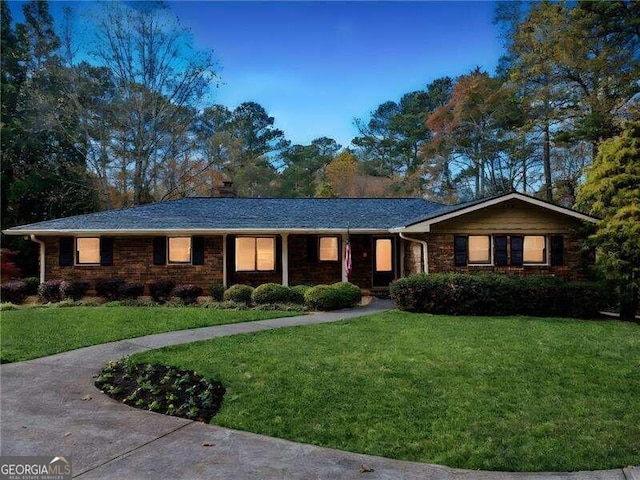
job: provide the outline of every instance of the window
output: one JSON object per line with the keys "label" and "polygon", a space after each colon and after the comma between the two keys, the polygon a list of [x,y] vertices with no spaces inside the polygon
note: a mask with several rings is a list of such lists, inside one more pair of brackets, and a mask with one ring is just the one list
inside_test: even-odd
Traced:
{"label": "window", "polygon": [[96,237],[91,238],[76,238],[76,254],[77,264],[100,264],[100,238]]}
{"label": "window", "polygon": [[235,255],[236,267],[236,271],[275,271],[275,238],[271,237],[238,237],[236,240],[236,250]]}
{"label": "window", "polygon": [[191,263],[191,237],[168,237],[168,259],[169,263]]}
{"label": "window", "polygon": [[392,261],[392,239],[376,239],[376,257],[375,261],[376,267],[376,272],[389,272],[393,270]]}
{"label": "window", "polygon": [[339,261],[338,244],[338,237],[320,237],[319,242],[319,261]]}
{"label": "window", "polygon": [[491,243],[490,236],[486,235],[480,236],[468,236],[468,264],[491,264],[490,245]]}
{"label": "window", "polygon": [[524,236],[523,257],[524,263],[546,263],[546,236]]}

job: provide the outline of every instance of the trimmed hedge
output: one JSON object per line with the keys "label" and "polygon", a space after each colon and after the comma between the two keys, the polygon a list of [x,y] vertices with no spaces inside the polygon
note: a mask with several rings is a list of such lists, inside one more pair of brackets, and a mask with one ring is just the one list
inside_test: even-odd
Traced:
{"label": "trimmed hedge", "polygon": [[228,288],[224,293],[224,301],[229,301],[233,302],[238,303],[250,304],[252,296],[254,290],[252,286],[241,284],[235,284]]}
{"label": "trimmed hedge", "polygon": [[119,299],[120,297],[121,288],[125,285],[125,280],[121,278],[103,278],[95,280],[95,290],[97,295],[106,299],[109,301],[114,301]]}
{"label": "trimmed hedge", "polygon": [[164,303],[170,300],[173,291],[175,287],[174,281],[167,279],[160,279],[149,282],[149,291],[150,295],[154,301],[160,303]]}
{"label": "trimmed hedge", "polygon": [[49,280],[39,285],[38,290],[38,294],[42,303],[58,302],[62,300],[61,288],[62,280]]}
{"label": "trimmed hedge", "polygon": [[422,274],[412,275],[396,281],[390,285],[390,293],[396,307],[402,310],[438,314],[461,315],[510,315],[553,316],[579,318],[592,318],[597,316],[605,301],[606,296],[602,285],[591,282],[572,282],[548,276],[515,277],[497,274],[455,274]]}
{"label": "trimmed hedge", "polygon": [[15,304],[21,304],[25,300],[28,295],[28,287],[26,282],[18,280],[12,280],[0,285],[0,297],[2,302],[7,302]]}
{"label": "trimmed hedge", "polygon": [[267,283],[259,286],[252,292],[252,299],[255,304],[299,303],[303,303],[304,299],[299,294],[289,287],[274,283]]}
{"label": "trimmed hedge", "polygon": [[313,309],[326,311],[352,307],[359,303],[361,299],[361,292],[360,288],[350,283],[345,283],[339,282],[331,285],[320,285],[309,288],[304,294],[305,302],[309,308]]}
{"label": "trimmed hedge", "polygon": [[144,285],[141,283],[132,282],[128,282],[121,286],[119,292],[120,298],[130,300],[136,300],[138,297],[143,295],[144,291]]}
{"label": "trimmed hedge", "polygon": [[193,304],[197,302],[197,298],[202,294],[202,288],[196,285],[190,284],[186,285],[181,285],[174,288],[172,295],[179,298],[186,304]]}
{"label": "trimmed hedge", "polygon": [[28,277],[23,279],[23,280],[27,287],[27,294],[30,295],[37,295],[38,293],[38,288],[40,284],[40,279],[37,277]]}
{"label": "trimmed hedge", "polygon": [[89,283],[85,281],[63,281],[60,285],[60,290],[62,299],[79,300],[84,297],[89,288]]}

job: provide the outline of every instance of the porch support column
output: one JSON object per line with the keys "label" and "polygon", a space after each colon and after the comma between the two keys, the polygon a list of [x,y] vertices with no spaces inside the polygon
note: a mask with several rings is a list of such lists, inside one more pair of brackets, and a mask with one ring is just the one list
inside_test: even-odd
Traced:
{"label": "porch support column", "polygon": [[345,260],[346,256],[346,250],[347,234],[342,234],[341,249],[341,258],[340,256],[341,266],[342,277],[341,281],[344,283],[348,282],[348,278],[346,268],[346,264]]}
{"label": "porch support column", "polygon": [[289,282],[288,259],[288,234],[286,233],[281,234],[282,244],[282,256],[281,260],[282,268],[282,286],[289,286]]}
{"label": "porch support column", "polygon": [[400,277],[403,278],[405,277],[405,243],[403,239],[399,238],[400,248]]}
{"label": "porch support column", "polygon": [[227,284],[227,234],[223,234],[222,239],[223,244],[222,249],[222,254],[223,260],[222,264],[223,268],[223,285],[226,289],[228,285]]}

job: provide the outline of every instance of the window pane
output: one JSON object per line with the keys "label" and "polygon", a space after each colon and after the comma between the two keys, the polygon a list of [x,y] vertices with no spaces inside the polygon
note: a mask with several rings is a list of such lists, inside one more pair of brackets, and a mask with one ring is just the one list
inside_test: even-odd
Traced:
{"label": "window pane", "polygon": [[270,271],[275,270],[275,238],[256,238],[257,245],[257,270],[262,271]]}
{"label": "window pane", "polygon": [[238,237],[236,240],[236,271],[255,271],[255,238],[249,237]]}
{"label": "window pane", "polygon": [[469,252],[468,263],[490,263],[490,236],[468,236],[468,246]]}
{"label": "window pane", "polygon": [[523,257],[524,263],[545,263],[545,244],[546,236],[524,236],[524,259]]}
{"label": "window pane", "polygon": [[100,238],[77,238],[77,262],[80,264],[86,263],[87,264],[96,264],[100,263]]}
{"label": "window pane", "polygon": [[169,257],[169,263],[189,263],[191,260],[191,237],[171,237],[168,239]]}
{"label": "window pane", "polygon": [[392,271],[392,241],[389,239],[376,239],[376,271],[381,272],[385,272]]}
{"label": "window pane", "polygon": [[339,257],[338,256],[338,237],[321,237],[319,249],[320,249],[319,259],[322,261],[337,261]]}

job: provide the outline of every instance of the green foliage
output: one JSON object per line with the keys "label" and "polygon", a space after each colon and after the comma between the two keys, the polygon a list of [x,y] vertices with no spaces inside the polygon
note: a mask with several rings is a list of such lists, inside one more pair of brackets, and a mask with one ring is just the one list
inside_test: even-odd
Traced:
{"label": "green foliage", "polygon": [[172,292],[172,295],[179,298],[186,304],[196,304],[198,296],[202,295],[202,288],[196,285],[189,284],[191,285],[181,285],[174,288]]}
{"label": "green foliage", "polygon": [[163,303],[168,301],[171,299],[171,295],[175,286],[174,280],[166,279],[160,279],[149,282],[148,286],[150,295],[155,302],[159,303]]}
{"label": "green foliage", "polygon": [[330,285],[319,285],[309,288],[304,295],[306,305],[311,309],[327,311],[354,307],[361,299],[361,292],[360,288],[350,283],[344,283],[340,282]]}
{"label": "green foliage", "polygon": [[38,287],[40,284],[40,279],[37,277],[28,277],[23,280],[25,283],[27,287],[27,294],[30,295],[37,295]]}
{"label": "green foliage", "polygon": [[127,282],[120,287],[119,291],[121,299],[130,300],[136,300],[138,297],[143,295],[144,290],[144,286],[142,283],[132,282]]}
{"label": "green foliage", "polygon": [[60,292],[63,300],[79,300],[84,297],[89,288],[89,283],[86,281],[63,281],[60,285]]}
{"label": "green foliage", "polygon": [[599,284],[588,282],[570,282],[553,277],[541,276],[516,277],[498,274],[419,274],[409,276],[394,282],[390,285],[390,294],[397,308],[412,312],[423,312],[435,314],[466,315],[525,315],[546,317],[555,316],[578,318],[595,318],[606,303],[605,289]]}
{"label": "green foliage", "polygon": [[278,284],[272,283],[259,285],[252,293],[252,301],[256,304],[276,304],[280,303],[284,304],[289,303],[303,303],[304,300],[299,293],[295,292],[292,288]]}
{"label": "green foliage", "polygon": [[175,416],[206,422],[210,421],[220,408],[226,390],[219,381],[210,381],[195,372],[161,365],[135,364],[125,358],[117,362],[109,362],[100,373],[95,382],[96,387],[117,400],[135,407]]}
{"label": "green foliage", "polygon": [[598,262],[608,279],[618,284],[621,296],[621,316],[632,320],[637,310],[640,285],[640,122],[629,123],[622,134],[603,143],[593,164],[587,172],[586,180],[578,195],[577,207],[587,209],[592,215],[602,217],[591,240],[598,246]]}
{"label": "green foliage", "polygon": [[224,300],[238,303],[247,304],[247,305],[251,303],[254,288],[248,285],[236,284],[228,288],[224,293]]}
{"label": "green foliage", "polygon": [[121,289],[126,283],[124,279],[120,278],[100,278],[95,281],[95,290],[97,295],[104,298],[109,301],[112,301],[121,299]]}
{"label": "green foliage", "polygon": [[214,300],[218,302],[222,301],[223,300],[225,288],[223,284],[215,283],[213,283],[210,288],[210,294],[213,299]]}

